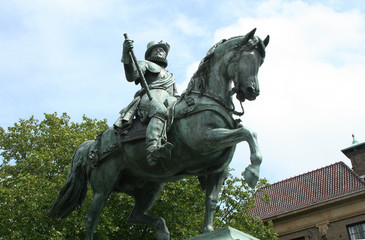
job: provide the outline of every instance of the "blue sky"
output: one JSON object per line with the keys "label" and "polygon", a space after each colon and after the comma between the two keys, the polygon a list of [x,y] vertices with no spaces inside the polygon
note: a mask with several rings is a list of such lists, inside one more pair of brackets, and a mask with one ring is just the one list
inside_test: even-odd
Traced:
{"label": "blue sky", "polygon": [[[263,157],[262,176],[268,178],[271,183],[328,165],[341,160],[350,166],[350,161],[339,151],[351,145],[353,132],[360,142],[365,141],[364,81],[365,71],[365,27],[365,4],[361,1],[328,0],[324,1],[294,1],[278,0],[256,1],[232,0],[221,1],[209,0],[187,1],[149,1],[113,0],[99,1],[87,0],[21,1],[11,0],[0,2],[0,108],[0,125],[4,128],[12,125],[20,119],[27,119],[32,115],[43,120],[43,113],[68,113],[73,121],[81,121],[83,113],[92,118],[107,119],[110,125],[115,121],[121,108],[128,104],[139,87],[125,81],[123,67],[120,61],[124,32],[134,39],[137,58],[142,59],[148,42],[152,40],[165,40],[171,44],[168,69],[176,75],[179,92],[184,90],[198,63],[213,44],[222,39],[245,34],[256,26],[258,35],[263,39],[268,33],[271,38],[265,61],[259,73],[261,94],[254,102],[244,102],[246,114],[241,118],[244,124],[257,132]],[[231,165],[238,175],[248,165],[249,151],[246,143],[240,143]]]}

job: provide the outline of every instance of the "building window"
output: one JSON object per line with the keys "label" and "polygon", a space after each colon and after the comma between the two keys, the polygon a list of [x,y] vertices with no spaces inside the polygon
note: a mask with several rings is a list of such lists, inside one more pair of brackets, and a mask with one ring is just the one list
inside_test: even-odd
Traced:
{"label": "building window", "polygon": [[363,223],[359,223],[347,226],[348,231],[350,239],[351,240],[365,239],[365,222],[361,222]]}

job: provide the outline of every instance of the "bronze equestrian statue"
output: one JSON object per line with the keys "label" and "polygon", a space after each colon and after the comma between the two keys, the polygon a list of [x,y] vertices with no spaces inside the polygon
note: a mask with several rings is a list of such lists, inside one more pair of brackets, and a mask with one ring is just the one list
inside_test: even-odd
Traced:
{"label": "bronze equestrian statue", "polygon": [[[164,100],[174,98],[173,84],[175,81],[163,65],[150,58],[150,51],[146,51],[146,61],[136,62],[128,56],[122,56],[128,81],[142,81],[143,77],[134,73],[137,64],[144,73],[146,84],[141,93],[137,93],[134,101],[121,111],[121,116],[114,126],[100,133],[95,140],[85,142],[78,147],[73,157],[66,182],[49,211],[49,216],[65,218],[85,200],[89,182],[93,191],[93,199],[86,220],[86,239],[91,240],[100,214],[111,192],[124,192],[134,197],[135,205],[128,219],[128,223],[154,225],[157,230],[156,240],[170,240],[170,235],[164,219],[158,216],[147,215],[147,211],[151,208],[165,183],[193,175],[198,177],[202,186],[206,193],[205,210],[205,218],[203,232],[213,231],[213,217],[220,191],[228,170],[237,143],[245,141],[249,144],[251,164],[245,169],[244,176],[246,181],[252,188],[256,185],[262,160],[257,141],[256,133],[241,125],[238,120],[233,118],[233,114],[240,114],[235,111],[232,99],[234,93],[239,101],[254,100],[260,93],[257,73],[265,57],[265,50],[269,41],[269,36],[262,40],[254,35],[255,29],[245,35],[222,40],[211,48],[201,62],[184,93],[174,101]],[[153,42],[150,46],[159,46],[166,52],[159,57],[166,58],[169,48],[165,42]],[[126,40],[123,54],[131,53],[132,45]],[[160,81],[166,80],[167,84],[162,84],[163,89],[155,88],[154,83],[156,79]],[[162,110],[151,106],[154,98],[158,104],[163,104]]]}

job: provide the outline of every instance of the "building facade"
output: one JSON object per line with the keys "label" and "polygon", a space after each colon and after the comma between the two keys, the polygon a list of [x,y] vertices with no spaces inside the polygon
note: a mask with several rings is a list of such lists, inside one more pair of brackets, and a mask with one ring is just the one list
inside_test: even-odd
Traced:
{"label": "building facade", "polygon": [[[357,142],[349,148],[342,150],[351,160],[356,159],[356,163],[351,170],[344,162],[338,162],[328,166],[281,181],[273,184],[270,187],[262,189],[271,197],[271,202],[268,204],[261,200],[262,192],[255,195],[256,203],[256,208],[252,211],[252,215],[259,217],[265,222],[272,221],[274,225],[274,229],[278,234],[280,240],[342,240],[365,239],[365,182],[363,179],[365,163],[365,143],[359,144]],[[357,170],[361,170],[358,175]]]}

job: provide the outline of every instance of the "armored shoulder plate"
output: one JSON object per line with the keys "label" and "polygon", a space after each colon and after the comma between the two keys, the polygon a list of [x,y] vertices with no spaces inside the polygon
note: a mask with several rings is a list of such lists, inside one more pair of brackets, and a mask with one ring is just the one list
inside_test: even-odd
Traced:
{"label": "armored shoulder plate", "polygon": [[145,70],[147,70],[153,73],[160,73],[163,69],[162,67],[157,64],[147,60],[141,60],[143,61],[138,61],[138,63],[142,71]]}

